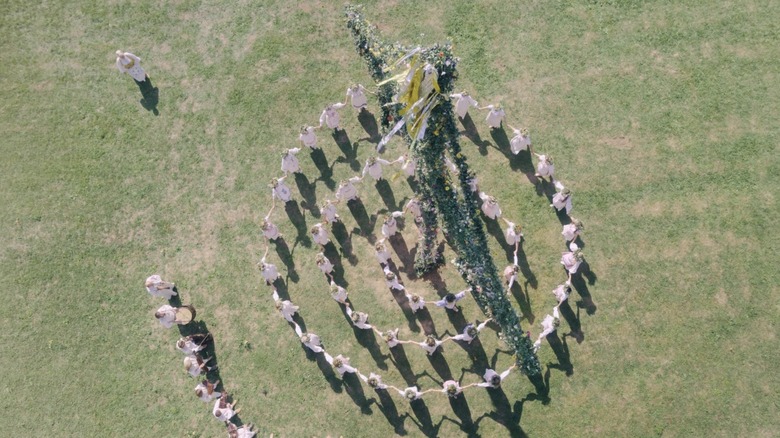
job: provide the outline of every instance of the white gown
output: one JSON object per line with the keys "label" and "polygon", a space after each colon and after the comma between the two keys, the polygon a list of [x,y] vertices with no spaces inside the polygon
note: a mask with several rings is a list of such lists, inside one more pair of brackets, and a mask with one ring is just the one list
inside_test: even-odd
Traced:
{"label": "white gown", "polygon": [[509,222],[508,226],[505,231],[505,240],[508,245],[513,246],[521,242],[523,236],[522,232],[518,233],[515,230],[515,223]]}
{"label": "white gown", "polygon": [[305,131],[299,134],[299,139],[304,145],[304,146],[308,147],[312,149],[318,149],[317,142],[317,138],[315,132],[315,127],[307,126]]}
{"label": "white gown", "polygon": [[408,300],[411,310],[415,313],[419,310],[423,309],[425,306],[425,301],[423,297],[422,296],[418,296],[419,298],[416,303],[413,299],[412,295],[407,293],[406,296]]}
{"label": "white gown", "polygon": [[339,186],[337,190],[336,196],[338,200],[345,202],[352,200],[357,199],[357,190],[352,183],[360,181],[360,177],[352,177],[344,183]]}
{"label": "white gown", "polygon": [[218,399],[221,395],[221,393],[217,391],[213,391],[209,395],[207,386],[201,382],[196,385],[195,389],[196,393],[199,389],[201,392],[200,399],[204,402],[209,402],[216,398]]}
{"label": "white gown", "polygon": [[335,282],[331,281],[330,284],[330,289],[331,297],[336,301],[343,304],[346,304],[346,300],[348,296],[346,289],[336,284]]}
{"label": "white gown", "polygon": [[339,114],[337,110],[342,108],[346,105],[343,103],[335,103],[326,108],[322,113],[319,120],[320,128],[324,123],[331,129],[339,129],[340,118]]}
{"label": "white gown", "polygon": [[278,238],[280,234],[278,227],[274,224],[270,222],[269,223],[266,218],[266,224],[263,230],[263,235],[270,240],[274,240]]}
{"label": "white gown", "polygon": [[575,240],[580,233],[580,231],[575,223],[570,223],[563,226],[562,233],[561,233],[566,241],[570,241]]}
{"label": "white gown", "polygon": [[351,87],[347,89],[346,94],[347,98],[350,99],[351,104],[353,108],[357,109],[361,109],[367,107],[367,98],[365,94],[366,89],[361,85],[359,84],[355,87]]}
{"label": "white gown", "polygon": [[301,171],[299,161],[296,155],[300,150],[300,148],[293,148],[287,150],[286,154],[282,157],[281,166],[281,171],[288,173],[297,173]]}
{"label": "white gown", "polygon": [[483,201],[481,208],[484,214],[489,218],[494,220],[501,217],[502,213],[500,207],[496,201],[491,201],[490,197],[486,194],[484,192],[480,192],[479,196]]}
{"label": "white gown", "polygon": [[500,128],[503,120],[505,116],[504,110],[500,108],[496,108],[492,105],[487,105],[490,110],[486,118],[486,121],[489,127],[494,128]]}
{"label": "white gown", "polygon": [[319,245],[324,246],[330,241],[328,232],[326,228],[321,224],[315,224],[313,228],[312,237],[315,243]]}
{"label": "white gown", "polygon": [[166,304],[160,307],[157,311],[163,315],[160,319],[159,317],[158,320],[165,328],[170,328],[174,325],[176,317],[176,309],[171,306]]}
{"label": "white gown", "polygon": [[362,172],[362,176],[369,175],[376,181],[382,179],[383,175],[383,165],[388,165],[391,163],[389,161],[379,158],[375,158],[373,164],[366,163]]}
{"label": "white gown", "polygon": [[141,59],[135,55],[129,52],[124,52],[126,56],[123,58],[117,56],[116,65],[120,72],[129,74],[135,80],[139,82],[144,82],[146,79],[146,74],[140,63]]}
{"label": "white gown", "polygon": [[291,189],[284,183],[283,178],[278,178],[276,187],[272,187],[272,197],[280,199],[284,202],[290,202],[292,195]]}
{"label": "white gown", "polygon": [[321,215],[327,222],[331,224],[336,222],[340,220],[340,216],[337,213],[335,204],[328,200],[325,204],[320,210]]}
{"label": "white gown", "polygon": [[539,160],[537,164],[537,174],[542,177],[554,177],[554,164],[548,162],[546,155],[539,155]]}
{"label": "white gown", "polygon": [[438,307],[444,307],[451,310],[456,310],[456,306],[459,301],[465,297],[469,289],[467,289],[455,294],[455,299],[451,302],[447,302],[446,297],[439,300],[434,303]]}
{"label": "white gown", "polygon": [[270,283],[273,283],[280,275],[277,268],[274,264],[266,263],[264,258],[260,261],[261,273],[265,280]]}
{"label": "white gown", "polygon": [[517,155],[521,151],[527,150],[531,143],[530,136],[523,136],[520,130],[514,129],[513,132],[514,136],[510,140],[510,148],[513,154]]}
{"label": "white gown", "polygon": [[478,104],[469,94],[456,93],[449,96],[456,99],[455,107],[455,111],[462,120],[467,114],[470,107],[478,108]]}
{"label": "white gown", "polygon": [[159,297],[163,297],[170,300],[172,296],[176,296],[177,294],[173,289],[175,285],[172,283],[163,281],[159,275],[152,275],[145,280],[145,286],[147,290],[152,296]]}

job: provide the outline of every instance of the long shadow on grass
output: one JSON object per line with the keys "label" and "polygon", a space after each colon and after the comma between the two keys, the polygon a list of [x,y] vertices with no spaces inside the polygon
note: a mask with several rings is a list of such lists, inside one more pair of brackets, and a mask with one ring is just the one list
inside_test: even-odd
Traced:
{"label": "long shadow on grass", "polygon": [[397,233],[389,237],[388,240],[402,264],[403,271],[407,274],[408,278],[412,279],[416,278],[416,272],[414,268],[414,257],[410,252],[406,243],[403,237],[400,233]]}
{"label": "long shadow on grass", "polygon": [[343,385],[346,391],[352,399],[355,404],[360,407],[362,414],[369,415],[373,413],[370,406],[375,399],[367,400],[362,386],[361,380],[356,373],[345,373],[343,377],[342,376]]}
{"label": "long shadow on grass", "polygon": [[368,350],[378,367],[383,370],[388,370],[386,359],[390,358],[390,355],[383,354],[377,342],[375,334],[372,329],[362,329],[355,326],[346,311],[346,305],[340,303],[342,314],[347,322],[353,328],[353,334],[355,338],[361,346]]}
{"label": "long shadow on grass", "polygon": [[495,409],[488,413],[482,415],[475,420],[475,426],[478,426],[481,421],[488,418],[505,427],[512,437],[527,437],[527,435],[520,426],[520,422],[522,414],[522,403],[516,402],[514,408],[510,407],[508,399],[502,388],[498,388],[488,388],[487,392]]}
{"label": "long shadow on grass", "polygon": [[333,263],[333,268],[332,275],[335,282],[343,287],[347,288],[349,284],[344,275],[345,271],[343,266],[341,257],[338,250],[332,242],[328,242],[323,248],[323,252],[328,259]]}
{"label": "long shadow on grass", "polygon": [[310,154],[312,160],[320,173],[320,177],[314,180],[317,181],[323,181],[330,190],[334,190],[336,187],[336,181],[332,178],[333,174],[332,168],[334,166],[328,162],[324,152],[321,148],[313,149]]}
{"label": "long shadow on grass", "polygon": [[361,168],[360,164],[357,160],[357,142],[353,145],[344,129],[334,131],[332,137],[344,155],[344,157],[338,157],[335,162],[345,162],[349,164],[350,168],[354,171],[359,171]]}
{"label": "long shadow on grass", "polygon": [[458,397],[448,397],[450,405],[453,411],[459,419],[461,421],[456,421],[445,416],[443,418],[457,425],[468,437],[476,437],[480,436],[477,432],[477,426],[473,420],[472,416],[465,394],[461,393]]}
{"label": "long shadow on grass", "polygon": [[312,247],[312,242],[308,235],[305,218],[302,213],[296,200],[292,200],[285,203],[285,210],[291,222],[295,227],[297,232],[296,243],[299,242],[308,247]]}
{"label": "long shadow on grass", "polygon": [[358,115],[358,120],[361,125],[365,131],[369,136],[368,141],[375,144],[378,144],[382,137],[380,134],[378,125],[375,116],[366,109],[362,109]]}
{"label": "long shadow on grass", "polygon": [[531,157],[530,151],[521,151],[516,155],[512,153],[509,139],[503,126],[498,129],[491,129],[491,135],[496,145],[496,149],[500,151],[507,159],[512,170],[522,172],[532,184],[537,184],[538,179],[535,175],[535,171]]}
{"label": "long shadow on grass", "polygon": [[433,424],[431,416],[426,404],[422,399],[410,401],[410,406],[416,418],[411,418],[414,423],[418,426],[422,433],[428,437],[436,437],[443,421],[441,418],[436,425]]}
{"label": "long shadow on grass", "polygon": [[393,289],[390,289],[393,297],[398,305],[401,309],[407,321],[409,329],[414,332],[419,332],[420,328],[417,323],[417,319],[409,304],[409,302],[404,292]]}
{"label": "long shadow on grass", "polygon": [[285,266],[290,280],[296,284],[299,280],[299,276],[295,268],[295,264],[291,253],[289,247],[283,237],[280,237],[270,242],[273,244],[279,258]]}
{"label": "long shadow on grass", "polygon": [[393,191],[390,185],[386,179],[381,179],[375,183],[375,188],[376,188],[386,207],[392,212],[399,209],[398,208],[395,200]]}
{"label": "long shadow on grass", "polygon": [[412,370],[403,345],[398,345],[389,349],[392,357],[392,361],[404,380],[408,386],[413,386],[417,384],[417,377]]}
{"label": "long shadow on grass", "polygon": [[585,335],[581,328],[581,325],[578,313],[575,314],[567,299],[559,306],[559,310],[561,314],[566,321],[570,328],[569,336],[571,336],[575,339],[577,343],[581,343],[584,339]]}
{"label": "long shadow on grass", "polygon": [[355,255],[352,248],[352,233],[348,232],[343,222],[339,221],[332,224],[331,231],[335,239],[340,245],[340,254],[343,255],[352,266],[356,266],[358,262],[358,259]]}
{"label": "long shadow on grass", "polygon": [[530,301],[530,294],[526,286],[525,292],[517,280],[513,285],[510,291],[512,295],[518,303],[522,316],[527,320],[529,324],[533,324],[535,320],[535,315],[533,314],[532,307]]}
{"label": "long shadow on grass", "polygon": [[595,314],[597,307],[593,301],[585,280],[583,276],[582,266],[586,264],[583,260],[579,271],[571,276],[571,282],[572,286],[580,296],[581,300],[577,301],[577,307],[584,308],[589,315]]}
{"label": "long shadow on grass", "polygon": [[407,416],[408,418],[408,413],[404,413],[403,415],[399,415],[394,401],[387,390],[377,389],[375,391],[378,398],[377,406],[386,418],[388,422],[392,425],[396,434],[402,436],[406,436],[407,432],[404,426],[404,421]]}
{"label": "long shadow on grass", "polygon": [[484,156],[488,153],[487,147],[491,145],[489,141],[485,140],[482,140],[474,122],[470,114],[467,113],[465,118],[461,119],[460,120],[465,129],[466,130],[459,132],[475,144],[478,148],[480,154]]}
{"label": "long shadow on grass", "polygon": [[562,340],[558,336],[557,331],[554,331],[546,337],[546,338],[558,361],[558,365],[548,364],[548,367],[563,370],[567,376],[571,376],[573,373],[573,365],[570,360],[570,354],[568,346],[566,342],[566,336]]}
{"label": "long shadow on grass", "polygon": [[320,215],[319,209],[317,205],[316,194],[316,185],[310,182],[304,173],[295,173],[294,176],[297,187],[303,199],[301,203],[301,207],[305,208],[311,212],[314,217],[319,217]]}
{"label": "long shadow on grass", "polygon": [[[505,252],[508,262],[511,263],[514,261],[514,246],[507,245],[504,233],[498,221],[490,219],[482,214],[483,220],[486,226],[488,233],[492,235],[501,245]],[[532,288],[536,289],[538,285],[538,281],[535,275],[531,269],[524,251],[523,245],[524,241],[521,241],[517,251],[517,263],[521,272]]]}
{"label": "long shadow on grass", "polygon": [[369,216],[364,205],[360,199],[347,201],[347,206],[356,222],[360,228],[361,235],[366,236],[371,235],[376,224],[376,215]]}
{"label": "long shadow on grass", "polygon": [[157,107],[159,100],[159,88],[153,86],[151,78],[147,76],[146,80],[142,82],[136,81],[143,98],[139,101],[143,108],[152,112],[156,116],[160,115]]}

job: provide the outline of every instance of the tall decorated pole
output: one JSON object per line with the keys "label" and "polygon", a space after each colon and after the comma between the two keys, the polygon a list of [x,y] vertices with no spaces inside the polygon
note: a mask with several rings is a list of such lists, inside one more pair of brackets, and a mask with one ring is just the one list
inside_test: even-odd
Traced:
{"label": "tall decorated pole", "polygon": [[[436,45],[426,48],[413,48],[384,42],[380,38],[375,27],[365,20],[358,7],[350,5],[346,9],[348,27],[354,37],[357,51],[368,64],[370,73],[379,86],[377,94],[382,111],[381,120],[385,135],[377,148],[381,151],[393,135],[402,135],[408,144],[411,156],[419,163],[416,174],[419,184],[414,188],[422,203],[423,238],[415,260],[415,268],[420,275],[438,268],[441,263],[441,256],[437,250],[436,240],[439,221],[445,237],[458,255],[453,262],[466,282],[471,286],[471,293],[484,313],[494,319],[501,327],[503,340],[515,350],[518,367],[539,389],[543,389],[540,363],[534,352],[532,342],[520,327],[520,317],[511,305],[490,253],[483,223],[479,215],[480,201],[478,194],[471,189],[472,174],[458,142],[459,135],[449,97],[458,74],[456,67],[459,60],[452,55],[450,44]],[[445,153],[457,167],[455,182],[445,163]]]}

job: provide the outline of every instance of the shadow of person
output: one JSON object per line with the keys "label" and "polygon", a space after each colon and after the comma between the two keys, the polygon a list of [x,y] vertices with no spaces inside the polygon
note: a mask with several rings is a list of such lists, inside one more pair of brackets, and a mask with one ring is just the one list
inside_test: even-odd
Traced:
{"label": "shadow of person", "polygon": [[338,250],[331,240],[322,249],[323,254],[333,263],[333,269],[331,273],[335,282],[343,287],[348,287],[349,283],[344,276],[345,272]]}
{"label": "shadow of person", "polygon": [[356,266],[358,262],[358,258],[355,255],[352,248],[352,241],[351,234],[346,228],[342,221],[336,221],[331,226],[331,231],[336,241],[340,246],[340,254],[343,255],[352,266]]}
{"label": "shadow of person", "polygon": [[579,269],[578,272],[571,276],[571,282],[572,286],[580,296],[581,300],[577,301],[577,307],[584,308],[589,315],[595,314],[597,307],[593,301],[585,280],[584,281],[582,273]]}
{"label": "shadow of person", "polygon": [[393,297],[398,305],[402,310],[407,321],[409,329],[414,332],[419,332],[420,328],[417,323],[417,319],[409,304],[409,302],[404,292],[393,289],[390,289]]}
{"label": "shadow of person", "polygon": [[536,185],[539,180],[535,175],[535,170],[531,156],[531,152],[527,149],[514,154],[511,149],[511,144],[503,125],[500,129],[491,129],[491,135],[496,145],[496,149],[506,157],[512,170],[523,173],[532,184]]}
{"label": "shadow of person", "polygon": [[336,181],[332,178],[333,174],[333,165],[328,162],[324,152],[321,148],[310,149],[310,157],[320,173],[320,177],[314,181],[323,181],[330,190],[334,190],[336,187]]}
{"label": "shadow of person", "polygon": [[517,250],[517,255],[518,265],[523,276],[527,281],[531,288],[536,289],[538,285],[538,281],[535,275],[531,269],[524,251],[524,246],[522,241]]}
{"label": "shadow of person", "polygon": [[[220,381],[218,388],[224,388],[225,386],[220,374],[215,342],[212,334],[211,340],[205,343],[205,348],[198,353],[204,359],[210,358],[208,365],[212,369],[201,375],[212,382]],[[197,334],[210,334],[207,324],[201,320],[196,320],[184,325],[177,325],[180,336],[184,337]]]}
{"label": "shadow of person", "polygon": [[483,419],[488,418],[505,427],[512,437],[528,437],[520,426],[520,422],[522,413],[522,404],[515,403],[515,411],[510,407],[508,399],[502,388],[498,388],[487,388],[487,391],[495,410],[485,414],[476,419],[475,424],[477,427]]}
{"label": "shadow of person", "polygon": [[372,330],[361,329],[352,325],[353,333],[356,339],[361,346],[368,350],[378,367],[383,370],[387,370],[388,368],[385,360],[391,356],[383,354],[376,340],[375,332]]}
{"label": "shadow of person", "polygon": [[432,355],[425,354],[431,365],[443,381],[452,380],[453,378],[449,365],[442,352],[443,346],[442,346]]}
{"label": "shadow of person", "polygon": [[400,344],[391,348],[390,347],[391,359],[397,369],[408,386],[413,386],[417,384],[417,377],[413,371],[406,355],[404,346]]}
{"label": "shadow of person", "polygon": [[400,436],[406,436],[407,432],[404,426],[404,419],[409,416],[407,412],[399,416],[395,403],[387,390],[375,389],[376,394],[379,399],[377,406],[386,418],[388,422],[392,425],[396,434]]}
{"label": "shadow of person", "polygon": [[511,292],[513,296],[518,303],[522,316],[527,320],[529,324],[534,324],[535,318],[530,301],[530,295],[527,289],[523,292],[522,287],[516,280],[511,288]]}
{"label": "shadow of person", "polygon": [[347,201],[347,206],[356,222],[360,228],[361,235],[368,236],[372,233],[376,223],[376,215],[369,216],[364,205],[360,199]]}
{"label": "shadow of person", "polygon": [[438,437],[438,433],[443,419],[440,419],[438,423],[434,426],[428,407],[422,399],[418,399],[416,400],[410,401],[410,406],[416,418],[412,418],[412,420],[426,437]]}
{"label": "shadow of person", "polygon": [[143,108],[151,112],[156,116],[160,115],[157,107],[159,100],[159,89],[153,86],[151,78],[147,76],[144,82],[135,81],[138,86],[143,98],[139,101]]}
{"label": "shadow of person", "polygon": [[341,129],[334,131],[332,137],[344,155],[341,160],[337,159],[336,161],[347,162],[353,171],[357,171],[361,169],[360,163],[357,160],[357,143],[353,146],[345,130]]}
{"label": "shadow of person", "polygon": [[364,130],[369,136],[369,142],[376,144],[378,144],[382,137],[379,131],[378,125],[375,116],[363,107],[358,115],[358,120]]}
{"label": "shadow of person", "polygon": [[402,265],[401,269],[405,272],[410,279],[416,279],[416,272],[414,268],[414,257],[410,252],[406,243],[403,237],[399,232],[387,238]]}
{"label": "shadow of person", "polygon": [[292,200],[285,203],[284,207],[287,215],[292,224],[294,225],[297,231],[296,242],[300,242],[307,247],[312,247],[312,242],[308,235],[308,231],[306,227],[306,222],[296,200]]}
{"label": "shadow of person", "polygon": [[317,205],[316,192],[316,185],[309,182],[308,178],[302,172],[294,173],[296,185],[303,199],[300,206],[309,210],[314,217],[319,217],[320,215],[319,209]]}
{"label": "shadow of person", "polygon": [[314,360],[328,383],[330,384],[332,390],[337,393],[341,393],[342,389],[343,381],[336,376],[330,363],[325,358],[324,354],[320,353],[314,353],[301,342],[301,347],[305,350],[307,359]]}
{"label": "shadow of person", "polygon": [[[589,263],[585,259],[581,263],[578,271],[588,280],[588,285],[594,285],[596,282],[598,277],[597,277],[596,273],[591,270]],[[583,249],[584,245],[585,244],[581,245],[577,244]],[[577,240],[582,242],[579,239]]]}
{"label": "shadow of person", "polygon": [[287,270],[288,277],[292,282],[297,283],[299,280],[299,276],[295,268],[295,264],[289,248],[283,236],[281,236],[269,242],[273,244],[279,258],[285,266]]}
{"label": "shadow of person", "polygon": [[484,156],[488,153],[487,147],[490,146],[490,142],[482,140],[478,131],[469,113],[468,112],[464,118],[460,120],[465,130],[460,132],[463,135],[476,145],[480,154]]}
{"label": "shadow of person", "polygon": [[453,411],[460,421],[458,422],[448,418],[445,415],[444,418],[458,425],[460,429],[470,437],[478,437],[477,427],[472,418],[472,415],[467,401],[465,395],[462,393],[456,397],[447,397]]}
{"label": "shadow of person", "polygon": [[559,310],[561,314],[566,321],[570,328],[570,332],[568,335],[573,337],[577,343],[581,343],[584,339],[585,334],[581,329],[581,324],[579,319],[579,315],[574,313],[574,312],[570,305],[568,300],[566,300],[559,306]]}
{"label": "shadow of person", "polygon": [[429,312],[427,307],[428,303],[426,303],[426,307],[424,307],[416,312],[417,320],[422,327],[424,335],[432,335],[436,336],[436,329],[435,324]]}
{"label": "shadow of person", "polygon": [[358,377],[356,373],[346,373],[342,376],[343,386],[347,393],[356,405],[360,407],[362,414],[369,415],[373,413],[370,407],[373,399],[367,400],[364,393],[360,378]]}
{"label": "shadow of person", "polygon": [[375,187],[377,190],[385,205],[390,212],[400,209],[397,205],[395,200],[393,191],[390,185],[387,180],[383,178],[379,180],[375,183]]}
{"label": "shadow of person", "polygon": [[565,337],[561,340],[558,336],[557,331],[553,331],[552,333],[548,334],[546,338],[558,361],[558,366],[552,365],[548,365],[548,367],[561,369],[567,376],[571,376],[573,373],[573,365],[570,360],[570,354]]}

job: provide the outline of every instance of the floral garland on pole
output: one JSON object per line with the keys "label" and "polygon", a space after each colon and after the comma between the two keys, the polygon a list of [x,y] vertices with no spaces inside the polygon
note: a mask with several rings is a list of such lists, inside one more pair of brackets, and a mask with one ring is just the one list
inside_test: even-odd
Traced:
{"label": "floral garland on pole", "polygon": [[[419,197],[429,201],[428,215],[423,215],[425,230],[436,230],[437,216],[441,218],[443,232],[458,254],[455,264],[464,280],[471,286],[471,293],[484,313],[493,318],[502,328],[503,340],[515,350],[518,367],[538,387],[541,380],[541,366],[533,348],[532,342],[520,327],[520,318],[507,297],[489,250],[483,224],[478,214],[479,201],[468,185],[471,174],[458,142],[459,133],[455,125],[449,94],[458,75],[456,68],[458,59],[453,56],[449,45],[435,45],[429,48],[406,51],[400,45],[383,43],[377,35],[375,27],[365,20],[357,7],[350,5],[346,7],[347,25],[353,35],[358,53],[367,61],[371,75],[381,85],[377,94],[383,113],[382,126],[389,129],[391,119],[397,123],[394,129],[401,133],[409,144],[412,156],[418,160]],[[409,72],[402,93],[410,92],[415,97],[404,107],[398,105],[397,86],[386,77],[391,68],[388,59],[398,59],[405,54],[408,58],[412,53],[411,70],[417,66],[418,70]],[[445,150],[452,154],[459,172],[460,191],[453,185],[444,160]],[[422,251],[430,259],[435,249],[435,231],[425,234]],[[415,94],[429,77],[433,77],[433,88],[429,99]],[[401,125],[401,111],[416,112],[405,126]],[[438,265],[421,263],[416,260],[415,267],[424,273]],[[421,64],[425,64],[425,72],[421,74]],[[433,243],[427,240],[432,233]]]}

